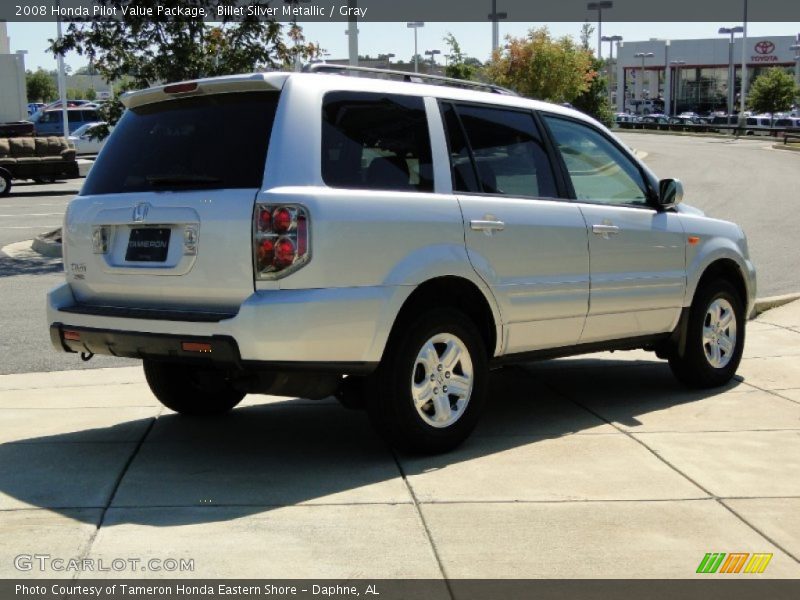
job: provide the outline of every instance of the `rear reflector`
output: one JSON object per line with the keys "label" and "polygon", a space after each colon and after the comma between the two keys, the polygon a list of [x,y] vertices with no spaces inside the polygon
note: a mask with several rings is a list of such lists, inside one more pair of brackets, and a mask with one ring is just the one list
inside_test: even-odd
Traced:
{"label": "rear reflector", "polygon": [[63,336],[64,340],[75,341],[80,341],[80,333],[76,331],[67,330],[63,332]]}
{"label": "rear reflector", "polygon": [[181,83],[177,84],[169,85],[164,88],[164,92],[168,94],[174,94],[192,92],[197,90],[198,86],[196,82],[189,82],[185,83]]}
{"label": "rear reflector", "polygon": [[210,343],[188,342],[182,342],[181,346],[182,346],[183,351],[189,352],[210,353],[212,352],[212,346]]}

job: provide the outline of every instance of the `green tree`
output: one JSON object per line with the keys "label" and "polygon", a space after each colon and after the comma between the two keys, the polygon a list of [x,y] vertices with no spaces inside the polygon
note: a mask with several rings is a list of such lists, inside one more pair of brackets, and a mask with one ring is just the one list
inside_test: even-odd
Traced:
{"label": "green tree", "polygon": [[443,39],[449,48],[449,58],[447,66],[445,70],[445,75],[453,78],[465,80],[472,80],[477,72],[479,67],[472,62],[467,62],[469,57],[465,56],[458,41],[452,33],[449,32]]}
{"label": "green tree", "polygon": [[774,113],[789,110],[800,91],[794,81],[793,77],[780,68],[772,68],[754,80],[748,95],[748,104],[753,111],[760,113]]}
{"label": "green tree", "polygon": [[601,75],[605,62],[597,59],[591,56],[591,73],[593,76],[589,85],[588,89],[574,98],[571,103],[575,108],[593,117],[602,123],[607,126],[611,126],[613,122],[613,111],[609,103],[608,92],[607,79]]}
{"label": "green tree", "polygon": [[547,27],[530,29],[526,36],[521,38],[507,37],[507,47],[506,51],[495,50],[491,60],[486,67],[486,74],[493,83],[510,88],[525,96],[558,103],[571,102],[581,94],[589,90],[596,74],[592,67],[592,56],[568,36],[553,39]]}
{"label": "green tree", "polygon": [[[50,40],[52,52],[63,54],[73,51],[86,57],[104,80],[121,90],[145,88],[160,82],[171,82],[203,77],[248,72],[289,65],[296,55],[312,59],[319,48],[312,44],[305,44],[295,23],[288,34],[294,45],[289,48],[282,39],[282,25],[273,20],[263,20],[251,15],[237,20],[225,16],[215,23],[206,22],[201,18],[179,16],[163,21],[129,14],[117,20],[102,21],[90,17],[73,20],[60,42]],[[152,9],[154,15],[159,6],[167,8],[187,7],[185,0],[139,0],[136,7]],[[193,0],[192,6],[206,9],[206,14],[215,14],[215,6],[235,6],[239,0]],[[119,101],[104,105],[104,119],[111,123],[118,121],[123,109]],[[95,4],[115,8],[118,15],[122,15],[122,7],[130,5],[128,0],[96,0]],[[249,3],[266,8],[269,2],[254,2]]]}
{"label": "green tree", "polygon": [[49,73],[41,68],[35,72],[27,71],[26,76],[27,98],[29,102],[49,102],[56,98],[58,91],[54,79]]}
{"label": "green tree", "polygon": [[581,47],[585,50],[589,51],[590,49],[591,38],[595,30],[594,26],[587,22],[586,22],[581,26],[580,39]]}

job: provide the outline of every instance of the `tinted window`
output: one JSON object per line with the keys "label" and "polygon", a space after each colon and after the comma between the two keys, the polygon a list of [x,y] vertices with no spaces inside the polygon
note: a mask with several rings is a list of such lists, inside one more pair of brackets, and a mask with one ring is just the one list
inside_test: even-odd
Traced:
{"label": "tinted window", "polygon": [[117,125],[88,176],[83,189],[83,194],[97,194],[186,189],[256,188],[261,186],[268,145],[279,95],[273,92],[250,92],[208,95],[154,103],[127,110]]}
{"label": "tinted window", "polygon": [[430,141],[423,98],[369,93],[334,92],[326,94],[323,105],[322,142],[322,175],[326,184],[333,187],[433,192],[433,176]]}
{"label": "tinted window", "polygon": [[481,192],[482,188],[478,184],[472,160],[472,156],[454,107],[448,103],[441,106],[449,150],[453,191]]}
{"label": "tinted window", "polygon": [[43,114],[39,121],[41,123],[60,123],[62,119],[62,113],[59,111],[48,111]]}
{"label": "tinted window", "polygon": [[641,173],[632,161],[609,140],[594,128],[572,121],[553,117],[545,116],[546,121],[558,146],[570,176],[577,199],[610,204],[647,204],[646,186]]}
{"label": "tinted window", "polygon": [[[555,197],[556,193],[552,169],[534,120],[530,112],[456,104],[457,119],[450,108],[444,110],[455,191],[475,191],[471,181],[476,177],[482,193],[536,197]],[[474,175],[468,172],[474,168]],[[459,120],[463,130],[458,127]]]}

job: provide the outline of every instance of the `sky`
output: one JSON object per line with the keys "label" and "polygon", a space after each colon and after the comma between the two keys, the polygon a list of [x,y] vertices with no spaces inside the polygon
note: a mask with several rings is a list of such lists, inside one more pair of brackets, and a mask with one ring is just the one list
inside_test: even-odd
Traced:
{"label": "sky", "polygon": [[[418,46],[420,55],[426,50],[439,49],[446,55],[447,47],[443,39],[449,32],[453,33],[467,55],[483,61],[489,57],[491,49],[491,26],[490,22],[474,23],[428,23],[418,30]],[[627,41],[643,41],[654,37],[670,39],[690,39],[719,37],[717,33],[720,26],[732,26],[738,23],[621,23],[603,23],[602,35],[620,35]],[[399,60],[409,61],[414,53],[414,32],[403,23],[361,23],[359,25],[359,54],[375,56],[393,52]],[[56,62],[52,55],[46,52],[47,40],[56,36],[56,23],[31,23],[9,22],[7,26],[12,51],[27,50],[26,68],[34,70],[39,67],[49,70],[56,69]],[[319,43],[330,55],[331,59],[347,57],[348,40],[345,34],[346,23],[304,23],[300,22],[308,41]],[[553,35],[569,35],[578,38],[582,23],[522,23],[500,22],[500,39],[507,35],[522,36],[531,27],[548,26]],[[785,23],[748,23],[748,36],[757,37],[761,36],[796,35],[800,32],[800,23],[789,22]],[[83,58],[73,53],[66,56],[65,61],[73,70],[87,64]],[[603,54],[608,55],[608,43],[603,43]],[[437,57],[440,63],[443,57]]]}

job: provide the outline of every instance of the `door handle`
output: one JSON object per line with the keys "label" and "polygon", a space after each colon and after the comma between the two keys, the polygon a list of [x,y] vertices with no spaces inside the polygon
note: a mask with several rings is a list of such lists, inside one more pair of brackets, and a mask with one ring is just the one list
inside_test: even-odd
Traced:
{"label": "door handle", "polygon": [[489,235],[494,231],[502,231],[505,227],[505,222],[498,220],[471,220],[470,225],[471,229],[477,231],[483,231]]}
{"label": "door handle", "polygon": [[601,235],[604,239],[608,239],[610,235],[616,235],[620,233],[620,229],[618,226],[607,224],[594,224],[592,227],[592,232],[596,235]]}

